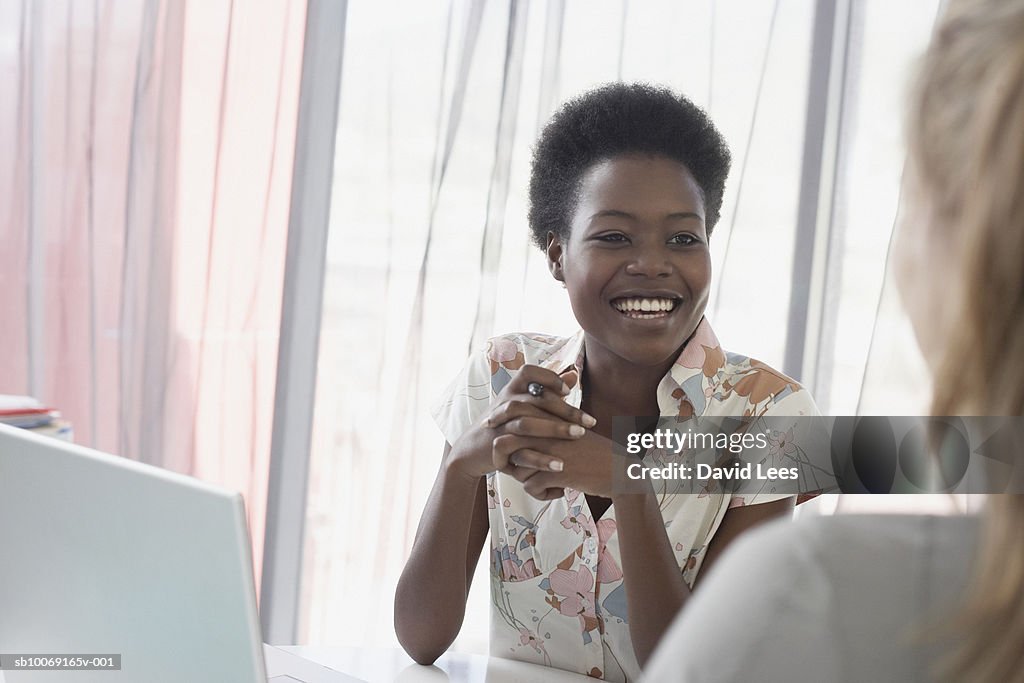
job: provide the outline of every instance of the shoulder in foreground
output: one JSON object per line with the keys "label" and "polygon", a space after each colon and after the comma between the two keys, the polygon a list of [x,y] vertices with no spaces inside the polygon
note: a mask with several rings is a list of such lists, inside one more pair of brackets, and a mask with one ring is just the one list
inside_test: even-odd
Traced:
{"label": "shoulder in foreground", "polygon": [[801,566],[805,569],[812,564],[831,564],[839,552],[846,557],[862,551],[865,557],[892,556],[911,551],[918,546],[938,547],[969,544],[977,537],[978,520],[975,516],[949,515],[878,514],[845,514],[841,515],[805,516],[795,520],[781,520],[768,523],[738,539],[729,551],[743,557],[756,558],[758,562],[773,565],[777,568]]}
{"label": "shoulder in foreground", "polygon": [[[828,552],[837,542],[845,547],[858,544],[867,538],[851,539],[843,528],[845,524],[832,516],[806,516],[795,520],[783,519],[766,523],[744,534],[731,544],[701,588],[706,594],[710,586],[726,587],[741,585],[735,593],[745,595],[744,600],[769,602],[782,596],[788,581],[798,576],[805,588],[827,576]],[[771,590],[773,586],[779,590],[775,593]]]}

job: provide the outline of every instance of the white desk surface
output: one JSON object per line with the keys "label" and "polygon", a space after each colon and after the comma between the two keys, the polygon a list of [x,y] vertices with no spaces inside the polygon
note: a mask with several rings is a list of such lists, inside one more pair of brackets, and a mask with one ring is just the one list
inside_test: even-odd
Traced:
{"label": "white desk surface", "polygon": [[401,650],[393,648],[320,647],[314,646],[283,646],[282,649],[330,668],[373,683],[577,683],[594,680],[588,677],[551,668],[484,655],[449,652],[441,656],[433,666],[419,666]]}

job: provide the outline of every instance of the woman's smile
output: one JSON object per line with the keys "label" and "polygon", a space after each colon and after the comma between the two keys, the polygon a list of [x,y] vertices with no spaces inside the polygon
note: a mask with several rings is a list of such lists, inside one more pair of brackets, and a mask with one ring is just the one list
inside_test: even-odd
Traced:
{"label": "woman's smile", "polygon": [[[618,296],[610,300],[610,308],[614,310],[611,315],[615,316],[625,335],[664,335],[678,330],[679,325],[687,322],[687,307],[683,298],[678,295],[631,295],[629,296]],[[669,345],[675,344],[678,334],[668,334],[666,340]],[[690,335],[683,332],[684,340]]]}
{"label": "woman's smile", "polygon": [[611,300],[612,307],[627,319],[645,321],[664,320],[670,317],[677,309],[682,299],[678,295],[659,293],[649,293],[647,294],[632,294],[617,296]]}

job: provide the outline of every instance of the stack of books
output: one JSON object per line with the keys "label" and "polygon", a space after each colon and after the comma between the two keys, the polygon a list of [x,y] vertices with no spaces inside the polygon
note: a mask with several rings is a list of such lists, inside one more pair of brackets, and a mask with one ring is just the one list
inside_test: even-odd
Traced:
{"label": "stack of books", "polygon": [[61,418],[59,411],[44,405],[36,399],[25,396],[0,395],[0,423],[29,430],[41,434],[69,441],[73,441],[73,434],[71,424]]}

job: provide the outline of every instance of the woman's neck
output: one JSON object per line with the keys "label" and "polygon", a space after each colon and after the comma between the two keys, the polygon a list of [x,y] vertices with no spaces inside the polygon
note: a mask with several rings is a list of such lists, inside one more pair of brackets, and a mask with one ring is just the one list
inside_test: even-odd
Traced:
{"label": "woman's neck", "polygon": [[675,356],[656,366],[638,366],[612,353],[595,343],[585,345],[585,359],[582,382],[583,390],[583,408],[610,428],[610,418],[618,416],[651,416],[660,414],[657,398],[657,387],[675,361]]}

